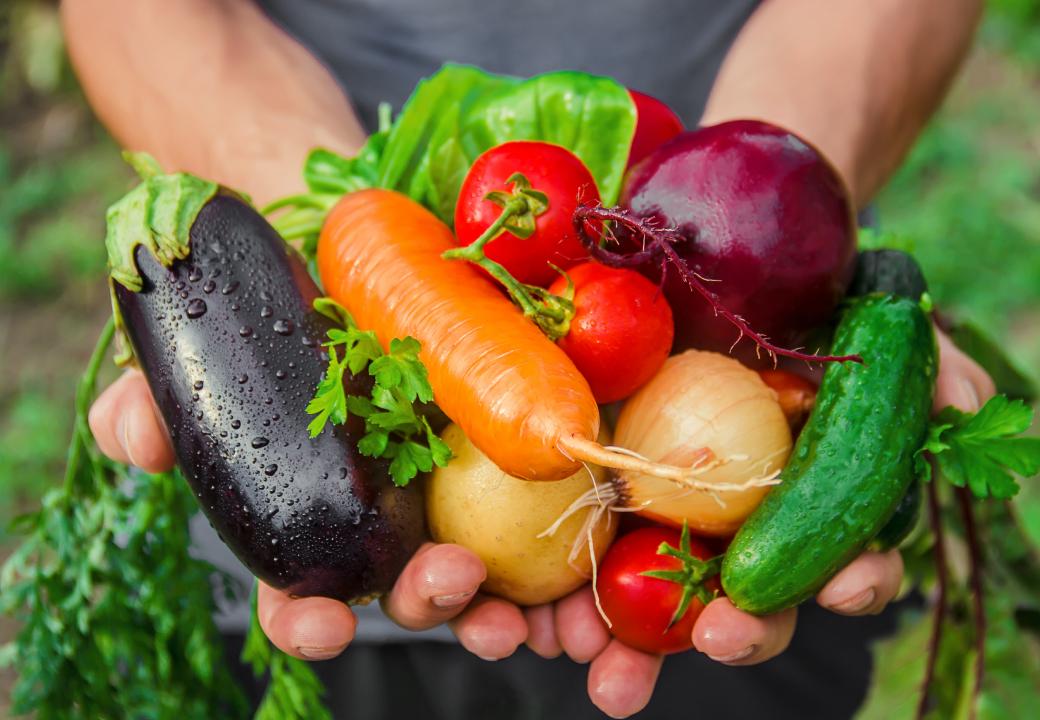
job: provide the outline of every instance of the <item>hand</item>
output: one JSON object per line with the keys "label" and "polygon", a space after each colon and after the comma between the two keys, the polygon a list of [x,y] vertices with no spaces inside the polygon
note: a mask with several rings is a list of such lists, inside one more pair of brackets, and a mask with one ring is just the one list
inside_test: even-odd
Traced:
{"label": "hand", "polygon": [[[486,574],[483,564],[475,554],[458,546],[427,543],[415,554],[398,579],[391,593],[383,599],[384,608],[397,623],[412,630],[427,629],[453,618],[469,605]],[[139,467],[149,472],[160,472],[172,469],[174,454],[167,432],[141,372],[129,371],[99,396],[90,411],[89,423],[100,449],[114,460]],[[261,582],[258,595],[258,615],[262,628],[274,644],[286,653],[302,659],[321,660],[337,656],[354,638],[356,618],[344,603],[329,598],[315,597],[293,599]],[[492,625],[505,612],[505,624],[521,611],[503,601],[482,598],[474,602],[470,612],[483,623]],[[482,641],[491,643],[491,654],[499,652],[490,631]]]}
{"label": "hand", "polygon": [[[525,638],[530,649],[548,658],[564,652],[576,662],[589,662],[588,691],[593,703],[611,717],[626,717],[639,711],[649,702],[663,658],[635,650],[612,638],[597,613],[591,588],[586,587],[550,606],[525,609],[522,617],[501,615],[491,624],[478,615],[464,614],[452,623],[465,646],[483,657],[505,657],[514,649],[503,643],[497,656],[479,640],[493,633],[514,638]],[[797,609],[759,618],[739,610],[726,598],[718,598],[706,607],[692,630],[695,649],[724,664],[735,666],[758,664],[776,656],[788,647],[795,629]],[[880,613],[895,596],[902,580],[903,562],[897,550],[884,553],[866,552],[841,571],[821,590],[816,599],[821,606],[841,614],[853,616]],[[971,413],[996,392],[992,381],[982,369],[955,346],[944,333],[937,331],[941,359],[934,406],[935,412],[950,404]]]}

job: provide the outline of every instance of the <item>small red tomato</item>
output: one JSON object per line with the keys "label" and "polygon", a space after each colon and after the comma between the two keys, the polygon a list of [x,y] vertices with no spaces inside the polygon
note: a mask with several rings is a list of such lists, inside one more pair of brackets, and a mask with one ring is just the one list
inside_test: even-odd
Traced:
{"label": "small red tomato", "polygon": [[548,209],[536,217],[534,233],[525,239],[505,231],[485,247],[486,256],[501,264],[520,282],[545,287],[558,275],[549,263],[565,269],[588,256],[573,226],[572,217],[579,202],[598,204],[599,197],[594,178],[579,158],[563,147],[545,142],[513,141],[493,147],[477,158],[463,182],[455,212],[455,231],[459,245],[469,245],[479,238],[500,216],[503,208],[485,197],[492,191],[512,191],[506,181],[515,173],[520,173],[529,181],[532,189],[548,196]]}
{"label": "small red tomato", "polygon": [[683,131],[684,126],[680,118],[663,102],[653,97],[634,90],[628,90],[636,108],[637,122],[626,168],[631,167],[669,140]]}
{"label": "small red tomato", "polygon": [[797,434],[804,425],[814,406],[817,388],[813,382],[788,371],[776,369],[768,369],[757,371],[765,384],[777,393],[777,399],[793,433]]}
{"label": "small red tomato", "polygon": [[[700,542],[690,538],[686,528],[681,532],[674,528],[653,527],[636,530],[621,537],[610,547],[597,572],[597,590],[604,613],[611,622],[611,633],[628,646],[653,654],[669,654],[691,649],[693,626],[706,604],[718,591],[718,560],[713,560],[710,550]],[[666,543],[672,549],[662,555],[662,543]],[[685,602],[686,606],[677,619],[676,615]],[[647,571],[658,576],[647,576]]]}
{"label": "small red tomato", "polygon": [[[612,268],[590,261],[573,267],[568,273],[574,284],[575,313],[568,333],[557,342],[589,383],[596,401],[602,404],[625,398],[653,377],[667,358],[674,337],[674,323],[671,309],[657,286],[635,270]],[[566,278],[559,277],[550,288],[551,293],[562,296],[567,286]]]}

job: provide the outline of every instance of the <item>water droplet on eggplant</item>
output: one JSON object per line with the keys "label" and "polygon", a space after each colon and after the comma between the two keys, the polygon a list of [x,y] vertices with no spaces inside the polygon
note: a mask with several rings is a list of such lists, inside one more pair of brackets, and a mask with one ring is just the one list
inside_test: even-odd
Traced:
{"label": "water droplet on eggplant", "polygon": [[280,335],[287,336],[291,335],[295,328],[294,323],[288,319],[278,319],[273,325],[273,330]]}

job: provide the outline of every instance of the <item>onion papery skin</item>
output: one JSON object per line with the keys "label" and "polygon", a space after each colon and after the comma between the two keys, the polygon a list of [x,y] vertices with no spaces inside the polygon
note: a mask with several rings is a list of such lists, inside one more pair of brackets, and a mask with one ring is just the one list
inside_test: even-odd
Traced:
{"label": "onion papery skin", "polygon": [[[775,393],[755,373],[733,358],[713,352],[691,350],[669,358],[656,376],[626,402],[621,411],[615,434],[615,443],[655,461],[678,465],[689,464],[703,448],[708,448],[721,463],[696,478],[704,483],[740,484],[774,475],[785,465],[792,446],[791,432]],[[733,534],[769,491],[769,486],[714,492],[684,488],[672,481],[623,470],[614,479],[622,504],[655,521],[678,527],[687,521],[692,532],[704,535],[725,536]]]}

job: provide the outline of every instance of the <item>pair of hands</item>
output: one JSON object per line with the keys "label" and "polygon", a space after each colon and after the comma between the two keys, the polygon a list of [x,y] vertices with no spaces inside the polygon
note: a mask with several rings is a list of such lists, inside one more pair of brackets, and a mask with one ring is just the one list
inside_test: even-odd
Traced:
{"label": "pair of hands", "polygon": [[[552,604],[524,608],[477,592],[487,572],[477,556],[461,546],[427,543],[416,553],[382,602],[384,611],[401,626],[415,631],[448,622],[464,648],[486,661],[509,657],[522,643],[546,659],[565,653],[575,662],[589,663],[588,692],[593,703],[611,717],[626,717],[640,710],[649,702],[663,659],[628,647],[611,637],[595,608],[590,585]],[[131,371],[101,394],[90,411],[90,426],[102,451],[111,458],[155,473],[173,468],[175,454],[142,374]],[[325,660],[340,654],[354,638],[357,619],[345,604],[325,597],[293,598],[260,582],[257,610],[261,626],[274,644],[288,654],[307,660]],[[793,609],[762,618],[739,611],[727,598],[717,598],[705,608],[693,629],[694,648],[719,662],[734,666],[758,664],[783,652],[794,634],[797,611]],[[885,553],[866,552],[836,575],[815,598],[820,605],[843,615],[878,614],[899,591],[904,565],[896,550]],[[939,332],[940,363],[935,409],[951,405],[972,413],[995,391],[989,376]]]}

